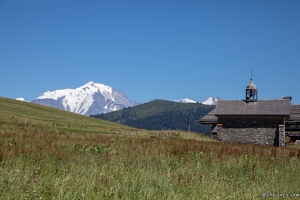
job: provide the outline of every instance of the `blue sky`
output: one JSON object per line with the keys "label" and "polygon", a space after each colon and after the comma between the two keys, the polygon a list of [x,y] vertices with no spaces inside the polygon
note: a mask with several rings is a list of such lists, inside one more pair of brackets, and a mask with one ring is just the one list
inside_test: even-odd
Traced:
{"label": "blue sky", "polygon": [[187,1],[167,0],[141,0],[133,1],[101,0],[73,1],[53,0],[49,1],[33,0],[0,0],[0,96],[12,98],[22,97],[30,101],[48,90],[52,91],[57,89],[76,88],[90,81],[106,84],[124,92],[130,100],[145,102],[158,98],[169,100],[188,98],[198,101],[204,100],[208,97],[220,97],[226,100],[237,100],[245,98],[245,88],[249,83],[251,68],[253,72],[253,80],[258,88],[259,99],[280,99],[285,95],[293,96],[293,104],[300,104],[300,0],[279,1],[275,0],[222,1],[192,0]]}

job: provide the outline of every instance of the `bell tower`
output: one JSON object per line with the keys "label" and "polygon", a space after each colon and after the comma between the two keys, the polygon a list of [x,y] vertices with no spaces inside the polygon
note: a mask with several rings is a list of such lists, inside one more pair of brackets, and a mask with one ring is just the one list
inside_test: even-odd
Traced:
{"label": "bell tower", "polygon": [[247,85],[246,90],[246,102],[257,102],[258,98],[258,90],[256,86],[253,82],[252,75],[251,76],[250,83]]}

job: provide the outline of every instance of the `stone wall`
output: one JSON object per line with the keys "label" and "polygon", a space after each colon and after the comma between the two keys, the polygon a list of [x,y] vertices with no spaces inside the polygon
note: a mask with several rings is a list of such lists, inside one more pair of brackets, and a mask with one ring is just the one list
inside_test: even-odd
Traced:
{"label": "stone wall", "polygon": [[[218,123],[219,123],[217,127],[218,133],[218,140],[224,142],[243,143],[247,143],[263,145],[282,145],[282,140],[284,132],[284,129],[280,129],[281,131],[278,130],[279,124],[284,124],[284,118],[219,118]],[[279,137],[279,132],[281,133]]]}
{"label": "stone wall", "polygon": [[285,125],[281,124],[280,123],[278,130],[278,146],[285,146]]}

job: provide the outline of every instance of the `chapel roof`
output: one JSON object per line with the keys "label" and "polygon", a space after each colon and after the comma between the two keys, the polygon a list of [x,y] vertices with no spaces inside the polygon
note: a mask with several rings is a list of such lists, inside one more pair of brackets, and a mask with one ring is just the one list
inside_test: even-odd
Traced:
{"label": "chapel roof", "polygon": [[291,104],[290,100],[261,100],[256,102],[236,101],[219,100],[217,103],[216,107],[214,112],[216,116],[225,115],[253,115],[258,116],[256,115],[267,116],[289,116],[290,114],[290,108]]}
{"label": "chapel roof", "polygon": [[[200,123],[204,124],[217,123],[218,120],[216,115],[217,111],[217,107],[210,112],[199,120]],[[289,117],[288,121],[300,121],[300,105],[289,105],[289,112],[290,117]],[[273,105],[271,106],[269,105],[268,107],[277,106],[275,105],[279,103],[278,100],[273,100],[278,102],[272,102]],[[230,101],[233,103],[228,103],[228,101],[225,102],[227,103],[222,103],[220,104],[226,105],[231,104],[233,104],[237,101]],[[285,104],[284,107],[288,107],[287,102],[286,100],[284,103]],[[241,112],[237,112],[239,113],[234,115],[242,115]],[[257,101],[259,102],[255,102],[256,104],[262,101]],[[261,106],[266,103],[264,101],[264,103],[259,106]],[[271,100],[264,100],[270,102]],[[222,100],[217,101],[220,103],[221,101]],[[278,110],[277,111],[279,114]],[[228,110],[227,113],[229,112]],[[222,102],[224,102],[223,100]],[[251,104],[253,104],[252,102]],[[285,112],[287,112],[286,110]],[[276,112],[272,112],[274,113]],[[249,113],[248,115],[250,115]],[[276,114],[272,114],[274,115]],[[278,115],[277,113],[276,115]]]}

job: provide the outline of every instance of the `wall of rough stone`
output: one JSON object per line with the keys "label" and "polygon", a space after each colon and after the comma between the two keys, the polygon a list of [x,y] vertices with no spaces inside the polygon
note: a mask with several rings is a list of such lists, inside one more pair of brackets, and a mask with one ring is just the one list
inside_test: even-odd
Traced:
{"label": "wall of rough stone", "polygon": [[263,145],[279,145],[279,137],[278,124],[284,124],[284,119],[276,118],[219,118],[218,123],[218,140],[225,142],[242,143],[247,143]]}
{"label": "wall of rough stone", "polygon": [[281,146],[285,146],[285,125],[281,124],[280,126],[279,124],[278,131],[278,144],[276,145]]}

